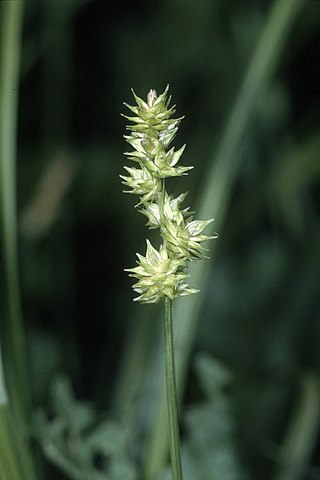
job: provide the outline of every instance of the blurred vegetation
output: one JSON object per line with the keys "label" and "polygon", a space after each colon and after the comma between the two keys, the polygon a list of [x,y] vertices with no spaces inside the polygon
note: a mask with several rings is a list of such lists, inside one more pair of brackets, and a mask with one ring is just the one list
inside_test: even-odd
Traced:
{"label": "blurred vegetation", "polygon": [[[40,478],[86,480],[168,480],[165,406],[163,391],[162,311],[158,306],[133,305],[131,283],[123,269],[134,265],[136,252],[145,248],[144,220],[132,208],[135,199],[122,193],[120,178],[125,160],[123,101],[131,102],[131,86],[142,97],[152,87],[161,92],[168,83],[179,115],[185,115],[176,140],[177,147],[187,142],[183,164],[196,166],[193,174],[184,179],[183,186],[199,218],[215,217],[214,229],[220,233],[211,253],[212,260],[193,269],[191,285],[202,289],[197,297],[175,301],[177,361],[181,400],[183,462],[186,480],[312,480],[320,478],[319,452],[320,390],[319,280],[320,276],[320,3],[316,1],[283,0],[251,2],[231,0],[171,1],[60,0],[44,1],[29,0],[24,6],[21,41],[16,142],[16,168],[11,164],[16,183],[18,247],[22,311],[30,381],[27,396],[31,396],[33,412],[27,411]],[[12,378],[11,349],[17,337],[11,334],[4,247],[1,263],[1,342],[4,371],[10,397]],[[2,124],[6,118],[4,97],[0,98]],[[180,194],[179,179],[169,185]],[[1,169],[2,184],[7,185],[6,170]],[[5,226],[2,222],[2,244],[6,245]],[[2,35],[2,55],[8,50]],[[0,16],[4,16],[4,2],[0,2]]]}

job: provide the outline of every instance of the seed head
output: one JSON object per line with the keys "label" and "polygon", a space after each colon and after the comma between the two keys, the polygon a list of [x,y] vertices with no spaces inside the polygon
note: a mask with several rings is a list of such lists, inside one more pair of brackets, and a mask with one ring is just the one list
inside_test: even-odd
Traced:
{"label": "seed head", "polygon": [[168,94],[168,86],[159,97],[153,88],[148,93],[146,102],[140,98],[132,91],[136,103],[135,107],[124,103],[134,116],[122,115],[131,122],[127,127],[129,134],[124,137],[133,150],[125,153],[129,161],[135,162],[136,167],[124,167],[128,175],[121,175],[124,185],[130,188],[125,192],[135,194],[140,197],[139,205],[141,213],[147,217],[147,226],[151,229],[159,228],[163,242],[158,252],[147,239],[147,248],[145,257],[138,253],[138,266],[126,270],[139,281],[132,288],[140,295],[134,300],[143,303],[157,303],[167,297],[171,299],[198,292],[185,281],[188,277],[187,270],[188,261],[203,258],[207,258],[202,243],[213,238],[217,238],[217,233],[210,236],[201,233],[214,219],[203,221],[193,219],[193,213],[188,208],[182,208],[181,204],[185,199],[186,193],[174,197],[168,194],[165,189],[165,178],[186,175],[193,167],[177,166],[185,149],[185,145],[176,151],[174,147],[168,148],[176,134],[179,124],[183,117],[174,119],[175,106],[170,106],[171,98]]}

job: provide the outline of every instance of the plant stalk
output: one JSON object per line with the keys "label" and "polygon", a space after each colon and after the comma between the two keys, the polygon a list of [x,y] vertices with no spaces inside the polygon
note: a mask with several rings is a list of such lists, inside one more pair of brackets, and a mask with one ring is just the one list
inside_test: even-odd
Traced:
{"label": "plant stalk", "polygon": [[12,423],[11,418],[6,387],[4,380],[4,376],[1,352],[1,347],[0,350],[0,479],[23,480],[21,466],[17,452],[17,444]]}
{"label": "plant stalk", "polygon": [[180,450],[179,419],[178,421],[178,406],[175,369],[174,348],[174,338],[172,316],[172,300],[166,297],[164,302],[165,306],[165,316],[164,320],[165,332],[165,366],[166,384],[167,400],[169,429],[169,444],[171,461],[172,475],[173,480],[182,480],[182,472]]}
{"label": "plant stalk", "polygon": [[[1,288],[3,295],[3,302],[1,314],[1,344],[3,356],[3,366],[5,381],[8,392],[8,399],[1,413],[0,438],[4,442],[3,447],[9,456],[3,457],[1,466],[11,468],[10,463],[15,456],[20,459],[25,479],[32,480],[36,478],[33,456],[28,440],[28,430],[27,421],[30,405],[30,386],[28,381],[26,355],[26,344],[21,312],[20,293],[20,285],[18,269],[17,237],[16,190],[16,143],[19,73],[24,2],[15,1],[1,3],[0,14],[0,227],[0,240],[3,259],[0,265]],[[0,477],[7,480],[18,478],[13,469],[11,474]]]}
{"label": "plant stalk", "polygon": [[7,405],[0,405],[0,453],[1,451],[0,460],[0,478],[6,480],[4,479],[17,480],[22,480],[23,478],[19,463],[17,459],[18,454],[16,448],[14,448],[14,443],[15,443],[11,426],[10,415],[8,411]]}
{"label": "plant stalk", "polygon": [[0,13],[0,29],[1,33],[0,44],[0,206],[1,228],[1,243],[3,258],[1,268],[4,284],[4,311],[2,315],[3,328],[1,337],[4,360],[4,369],[10,401],[18,404],[18,410],[26,410],[29,387],[27,378],[25,357],[26,349],[23,325],[21,319],[20,286],[18,268],[17,241],[16,186],[16,133],[19,78],[20,38],[22,24],[23,2],[5,2],[2,6]]}

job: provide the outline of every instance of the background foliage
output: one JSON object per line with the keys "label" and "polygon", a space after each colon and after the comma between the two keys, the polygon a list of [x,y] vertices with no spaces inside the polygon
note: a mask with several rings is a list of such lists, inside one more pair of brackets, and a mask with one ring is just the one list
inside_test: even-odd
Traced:
{"label": "background foliage", "polygon": [[[192,285],[203,282],[195,310],[196,319],[184,332],[182,299],[177,301],[178,357],[181,372],[183,447],[185,479],[241,479],[308,480],[320,478],[318,426],[320,398],[319,375],[320,166],[319,159],[320,135],[320,3],[305,0],[271,52],[266,52],[278,27],[270,21],[271,2],[166,0],[158,1],[70,0],[28,1],[24,11],[19,98],[17,176],[20,270],[21,274],[23,317],[27,339],[34,418],[33,422],[40,468],[45,479],[169,479],[164,463],[167,444],[156,423],[166,424],[157,406],[158,389],[162,382],[162,327],[157,306],[133,305],[131,283],[122,269],[134,265],[136,251],[144,250],[145,222],[133,209],[135,199],[123,194],[119,176],[123,172],[124,126],[122,101],[132,102],[130,87],[143,97],[151,87],[161,92],[168,82],[179,115],[185,115],[175,145],[187,144],[183,164],[196,166],[192,175],[171,184],[172,191],[189,189],[188,203],[216,218],[219,236],[206,271],[196,272]],[[270,26],[252,76],[256,80],[243,95],[243,86],[268,20]],[[231,129],[230,122],[240,99],[243,103]],[[268,57],[273,68],[262,76]],[[209,201],[222,186],[218,202]],[[223,145],[228,156],[221,162]],[[215,183],[208,183],[212,170]]]}

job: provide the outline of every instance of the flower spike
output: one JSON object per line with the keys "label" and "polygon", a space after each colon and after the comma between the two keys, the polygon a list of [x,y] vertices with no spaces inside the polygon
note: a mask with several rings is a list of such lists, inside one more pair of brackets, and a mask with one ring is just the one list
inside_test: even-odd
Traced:
{"label": "flower spike", "polygon": [[175,112],[175,106],[170,106],[171,98],[168,94],[169,86],[167,86],[163,93],[159,95],[152,88],[148,93],[146,101],[142,99],[132,90],[136,105],[123,104],[130,110],[132,115],[122,115],[131,123],[126,128],[130,134],[123,136],[133,150],[125,153],[126,157],[135,163],[136,167],[124,167],[128,175],[120,175],[124,185],[130,189],[124,192],[138,195],[141,199],[137,205],[141,207],[140,212],[148,218],[147,225],[150,229],[159,228],[163,242],[158,252],[147,239],[147,248],[145,256],[138,254],[138,266],[126,270],[130,275],[138,280],[132,289],[140,295],[134,299],[142,303],[156,303],[167,298],[171,300],[177,297],[192,294],[198,292],[185,281],[188,276],[187,271],[187,265],[189,261],[202,258],[209,258],[205,254],[206,250],[201,244],[208,240],[217,238],[217,233],[210,236],[202,233],[205,228],[214,220],[193,220],[193,213],[188,208],[180,208],[187,194],[182,194],[175,198],[168,194],[165,189],[165,178],[187,175],[194,166],[182,166],[178,165],[186,145],[177,150],[173,147],[169,147],[177,132],[179,124],[183,117],[172,118]]}

